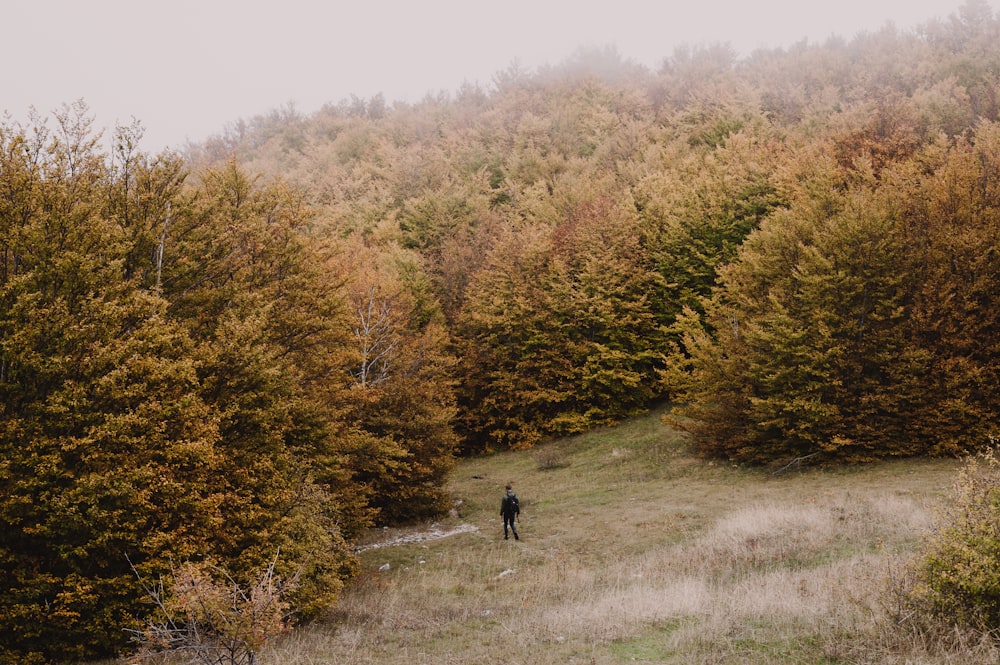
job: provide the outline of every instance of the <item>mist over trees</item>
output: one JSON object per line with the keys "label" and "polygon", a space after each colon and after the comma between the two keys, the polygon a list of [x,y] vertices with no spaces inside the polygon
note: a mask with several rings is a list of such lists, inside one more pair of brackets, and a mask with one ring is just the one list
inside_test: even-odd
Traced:
{"label": "mist over trees", "polygon": [[987,447],[997,432],[1000,248],[1000,24],[985,2],[974,1],[910,34],[893,29],[738,57],[725,46],[678,49],[654,72],[623,59],[614,49],[582,51],[558,67],[498,72],[489,90],[470,86],[411,105],[353,99],[305,117],[288,108],[240,123],[185,154],[144,155],[139,127],[120,128],[105,154],[82,105],[67,106],[50,119],[0,125],[0,635],[0,659],[42,663],[111,654],[124,646],[124,630],[147,610],[135,573],[155,577],[176,561],[212,561],[240,577],[279,557],[282,574],[304,571],[293,605],[303,620],[320,615],[355,568],[350,542],[368,525],[432,517],[449,507],[443,484],[455,456],[515,448],[613,423],[665,400],[702,454],[750,463],[855,462],[898,456],[952,455]]}
{"label": "mist over trees", "polygon": [[472,86],[410,106],[356,98],[303,118],[289,109],[250,121],[192,151],[195,162],[212,163],[233,155],[250,170],[300,183],[317,206],[324,233],[359,240],[379,252],[413,251],[446,322],[455,364],[456,430],[467,452],[531,446],[542,439],[608,424],[666,398],[679,403],[674,414],[703,452],[757,463],[793,459],[861,461],[899,455],[952,454],[984,446],[996,424],[990,386],[995,371],[993,315],[993,126],[997,119],[997,22],[987,3],[972,1],[948,17],[904,33],[891,26],[852,38],[756,52],[741,60],[725,45],[678,49],[653,73],[622,58],[615,49],[583,50],[564,63],[529,74],[515,66],[497,74],[489,91]]}

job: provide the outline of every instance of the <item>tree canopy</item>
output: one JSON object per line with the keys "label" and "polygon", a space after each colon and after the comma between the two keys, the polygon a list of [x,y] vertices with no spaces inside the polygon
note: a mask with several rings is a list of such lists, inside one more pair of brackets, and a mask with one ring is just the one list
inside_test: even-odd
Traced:
{"label": "tree canopy", "polygon": [[[190,183],[178,156],[149,157],[134,150],[138,128],[120,128],[112,155],[102,154],[82,104],[56,113],[56,127],[4,125],[0,132],[0,611],[0,659],[27,662],[65,661],[112,654],[128,642],[124,630],[148,611],[139,580],[161,576],[174,561],[212,561],[238,580],[277,557],[277,573],[301,579],[291,604],[304,619],[329,606],[356,564],[349,543],[374,520],[403,519],[439,512],[444,502],[441,479],[451,464],[448,399],[439,396],[440,413],[412,396],[404,425],[391,429],[370,395],[356,395],[358,344],[346,269],[328,242],[311,233],[309,210],[293,187],[257,184],[233,163],[203,171]],[[422,394],[442,380],[443,343],[427,321],[406,310],[396,324],[402,336],[398,365],[383,369],[387,395]],[[386,440],[384,447],[359,449],[358,439]],[[380,466],[392,466],[392,483],[370,471]]]}
{"label": "tree canopy", "polygon": [[497,75],[490,90],[470,86],[411,105],[359,100],[325,108],[310,117],[256,117],[241,136],[222,135],[190,155],[209,162],[230,154],[264,173],[282,174],[312,191],[321,226],[333,235],[361,234],[368,247],[391,254],[403,248],[419,256],[459,358],[453,372],[461,450],[471,452],[532,445],[543,439],[613,422],[662,399],[677,401],[676,423],[689,423],[695,445],[706,453],[755,462],[794,459],[856,461],[911,454],[952,454],[984,444],[992,425],[990,330],[992,125],[999,119],[990,92],[997,82],[996,18],[985,2],[971,0],[954,14],[905,33],[890,27],[852,39],[758,51],[741,60],[725,45],[676,49],[655,72],[626,61],[612,49],[582,52],[562,65],[530,73],[514,67]]}

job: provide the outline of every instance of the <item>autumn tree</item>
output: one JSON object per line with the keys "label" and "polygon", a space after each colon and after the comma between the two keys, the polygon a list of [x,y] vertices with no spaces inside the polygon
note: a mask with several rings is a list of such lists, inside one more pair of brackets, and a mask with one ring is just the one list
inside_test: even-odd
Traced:
{"label": "autumn tree", "polygon": [[958,139],[951,145],[941,140],[927,149],[925,156],[892,183],[910,254],[908,271],[920,277],[909,313],[909,325],[914,345],[926,359],[927,370],[920,382],[923,406],[910,423],[911,432],[930,443],[930,453],[955,454],[980,448],[995,432],[998,424],[993,386],[998,379],[1000,321],[997,316],[995,295],[1000,278],[1000,201],[997,176],[1000,171],[1000,134],[996,123],[983,123],[970,140]]}
{"label": "autumn tree", "polygon": [[782,163],[783,149],[774,140],[766,123],[758,127],[750,127],[725,135],[719,145],[693,150],[674,144],[664,146],[656,157],[664,167],[644,176],[635,186],[635,204],[650,242],[650,248],[663,279],[662,286],[656,295],[662,324],[669,326],[684,307],[700,309],[701,299],[709,295],[717,280],[720,269],[733,260],[743,242],[770,212],[788,205],[777,166]]}
{"label": "autumn tree", "polygon": [[[270,233],[247,239],[261,219],[236,206],[197,205],[180,193],[183,176],[173,158],[148,159],[129,151],[134,129],[117,136],[115,162],[101,153],[82,104],[56,114],[56,127],[4,125],[0,130],[0,233],[3,265],[0,284],[0,630],[6,637],[0,658],[22,662],[68,661],[110,655],[123,646],[125,628],[146,610],[133,568],[150,577],[173,561],[214,557],[237,575],[271,559],[280,547],[285,566],[305,567],[304,586],[293,601],[306,615],[328,604],[353,564],[345,539],[351,527],[351,493],[343,491],[349,476],[315,460],[332,445],[330,417],[304,393],[303,364],[291,362],[319,337],[295,314],[271,315],[273,288],[262,298],[262,284],[288,286],[302,271],[283,240],[291,241],[290,216],[271,215]],[[239,188],[233,197],[255,198]],[[219,291],[208,294],[212,278]]]}
{"label": "autumn tree", "polygon": [[457,440],[453,429],[454,405],[451,370],[454,363],[447,349],[449,340],[440,308],[417,256],[405,250],[390,251],[366,246],[357,236],[342,247],[349,272],[346,288],[352,338],[350,370],[351,381],[345,404],[345,417],[354,447],[348,457],[357,482],[371,489],[371,506],[379,510],[379,523],[407,521],[438,515],[447,509],[449,497],[443,486],[447,474],[453,464]]}
{"label": "autumn tree", "polygon": [[568,360],[546,344],[544,333],[555,325],[544,308],[543,278],[549,247],[545,229],[530,228],[505,234],[489,254],[486,265],[475,276],[455,330],[460,359],[460,425],[467,449],[478,450],[531,446],[540,439],[539,419],[570,393],[570,387],[543,390],[532,385],[547,380],[556,386],[564,380]]}
{"label": "autumn tree", "polygon": [[[221,446],[238,470],[227,477],[235,533],[271,534],[250,549],[244,534],[225,554],[239,563],[233,574],[258,567],[272,554],[266,548],[280,546],[287,566],[293,566],[325,550],[309,567],[292,600],[301,611],[315,611],[330,602],[353,563],[345,553],[348,541],[371,522],[370,493],[355,479],[343,459],[350,444],[343,435],[343,395],[347,387],[348,322],[339,274],[328,270],[332,250],[308,232],[309,212],[299,192],[280,183],[261,186],[232,163],[200,173],[201,186],[194,191],[186,215],[175,214],[164,244],[162,291],[170,315],[183,321],[197,344],[203,397],[219,415]],[[282,514],[281,528],[268,522]]]}
{"label": "autumn tree", "polygon": [[[105,189],[109,181],[82,107],[66,108],[57,115],[58,127],[50,132],[42,123],[29,130],[4,126],[2,140],[4,269],[2,302],[3,481],[3,632],[11,638],[7,648],[29,660],[46,657],[75,658],[111,650],[121,639],[116,633],[137,603],[121,558],[139,543],[149,526],[185,525],[205,538],[208,498],[180,489],[205,472],[194,462],[211,450],[216,438],[212,413],[190,391],[198,382],[192,365],[182,354],[190,347],[181,328],[162,321],[163,306],[154,296],[134,288],[123,273],[130,247],[124,227],[107,212]],[[186,474],[164,474],[172,459]],[[162,505],[178,508],[173,515],[164,515]]]}
{"label": "autumn tree", "polygon": [[856,461],[923,454],[955,454],[978,448],[995,426],[992,392],[985,384],[994,380],[996,323],[991,304],[996,284],[995,193],[992,186],[996,128],[983,126],[974,143],[937,141],[916,157],[879,171],[859,167],[849,176],[817,154],[803,194],[790,209],[773,214],[742,247],[737,261],[723,271],[719,287],[707,304],[707,322],[699,322],[693,312],[684,318],[686,355],[676,355],[677,366],[689,370],[683,414],[696,419],[687,423],[703,451],[753,462],[807,458]]}
{"label": "autumn tree", "polygon": [[658,292],[660,278],[628,208],[610,199],[581,202],[556,228],[533,228],[510,233],[494,250],[486,267],[478,273],[456,331],[462,355],[462,421],[471,446],[480,449],[531,446],[545,436],[570,434],[615,421],[647,406],[660,392],[657,377],[659,349],[665,337],[650,296]]}

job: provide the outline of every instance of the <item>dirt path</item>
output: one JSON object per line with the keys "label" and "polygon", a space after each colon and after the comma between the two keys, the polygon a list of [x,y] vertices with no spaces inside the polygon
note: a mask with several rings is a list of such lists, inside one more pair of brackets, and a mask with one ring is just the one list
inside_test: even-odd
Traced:
{"label": "dirt path", "polygon": [[410,532],[394,535],[389,535],[386,539],[371,543],[357,546],[354,552],[359,553],[370,550],[406,544],[411,544],[444,538],[462,533],[474,532],[480,530],[477,526],[465,523],[449,529],[442,529],[436,524],[432,524],[428,530]]}

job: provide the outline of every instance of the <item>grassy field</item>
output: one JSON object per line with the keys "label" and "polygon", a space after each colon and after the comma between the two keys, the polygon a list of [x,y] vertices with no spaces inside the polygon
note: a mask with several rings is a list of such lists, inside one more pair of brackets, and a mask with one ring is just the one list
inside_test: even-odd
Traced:
{"label": "grassy field", "polygon": [[[700,461],[688,455],[679,437],[654,414],[615,427],[531,449],[460,462],[449,485],[459,505],[455,515],[436,524],[374,532],[361,555],[365,573],[347,590],[329,623],[301,628],[260,655],[262,665],[388,664],[711,663],[996,663],[998,654],[986,644],[944,650],[891,629],[892,578],[920,540],[956,476],[956,461],[904,461],[849,469],[796,471],[777,474]],[[522,501],[521,541],[503,540],[498,513],[502,487],[511,481]]]}

